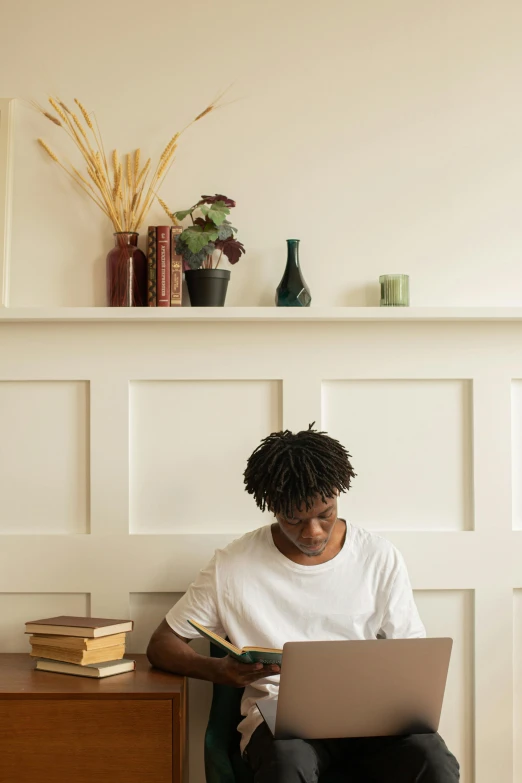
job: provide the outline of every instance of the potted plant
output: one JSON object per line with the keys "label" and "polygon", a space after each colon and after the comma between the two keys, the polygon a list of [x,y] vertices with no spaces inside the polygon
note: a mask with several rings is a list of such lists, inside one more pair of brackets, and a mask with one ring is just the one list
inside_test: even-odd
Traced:
{"label": "potted plant", "polygon": [[236,264],[245,252],[244,245],[236,239],[237,230],[228,219],[231,208],[236,207],[236,202],[220,194],[214,196],[202,196],[198,202],[188,209],[171,213],[165,203],[160,200],[161,204],[173,222],[177,224],[189,217],[191,222],[177,237],[176,251],[183,259],[185,277],[192,306],[224,306],[231,270],[218,268],[224,255],[230,264]]}

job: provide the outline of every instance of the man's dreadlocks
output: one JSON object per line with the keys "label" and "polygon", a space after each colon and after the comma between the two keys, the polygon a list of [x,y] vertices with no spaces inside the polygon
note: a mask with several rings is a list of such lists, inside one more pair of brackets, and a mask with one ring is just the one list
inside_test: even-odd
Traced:
{"label": "man's dreadlocks", "polygon": [[349,490],[351,480],[355,475],[350,460],[350,455],[340,443],[326,434],[313,429],[314,423],[307,429],[295,434],[288,430],[274,433],[265,438],[249,458],[244,475],[245,490],[253,496],[258,507],[263,511],[268,508],[272,513],[290,516],[293,509],[305,507],[308,511],[312,506],[315,498],[319,495],[324,503],[336,493]]}

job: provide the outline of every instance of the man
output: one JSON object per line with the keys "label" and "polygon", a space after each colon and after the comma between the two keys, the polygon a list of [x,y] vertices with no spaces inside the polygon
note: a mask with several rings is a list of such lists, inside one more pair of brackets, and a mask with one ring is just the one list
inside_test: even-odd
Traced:
{"label": "man", "polygon": [[[332,763],[344,765],[348,780],[355,769],[376,783],[452,783],[459,780],[459,765],[438,735],[314,741],[273,739],[254,703],[261,698],[277,698],[279,667],[243,664],[230,657],[213,659],[197,654],[187,643],[198,635],[187,621],[192,618],[238,645],[281,648],[286,641],[423,637],[426,633],[417,611],[403,558],[390,543],[337,517],[337,495],[349,489],[354,473],[347,450],[337,441],[311,427],[304,432],[276,432],[265,438],[249,459],[244,476],[246,488],[261,510],[270,510],[276,522],[247,534],[217,552],[183,597],[169,612],[151,639],[147,653],[152,664],[167,671],[245,689],[241,710],[244,717],[239,726],[243,756],[253,770],[255,783],[314,783]],[[322,672],[310,672],[310,677],[320,677]]]}

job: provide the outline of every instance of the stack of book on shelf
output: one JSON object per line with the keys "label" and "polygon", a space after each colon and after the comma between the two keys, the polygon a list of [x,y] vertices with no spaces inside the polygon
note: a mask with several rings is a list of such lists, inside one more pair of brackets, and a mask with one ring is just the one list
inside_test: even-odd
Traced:
{"label": "stack of book on shelf", "polygon": [[182,301],[183,260],[176,252],[176,245],[177,239],[184,229],[180,226],[150,226],[148,230],[147,251],[148,275],[148,307],[170,307],[181,306]]}
{"label": "stack of book on shelf", "polygon": [[30,634],[31,656],[36,657],[36,669],[46,671],[98,678],[133,671],[135,667],[135,661],[124,659],[126,634],[133,629],[133,621],[83,617],[59,616],[50,618],[27,622],[25,633]]}

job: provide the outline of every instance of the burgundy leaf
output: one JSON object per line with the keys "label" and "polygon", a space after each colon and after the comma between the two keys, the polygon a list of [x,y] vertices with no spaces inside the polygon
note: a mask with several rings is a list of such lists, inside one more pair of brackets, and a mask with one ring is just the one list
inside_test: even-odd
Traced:
{"label": "burgundy leaf", "polygon": [[200,227],[204,228],[206,224],[206,222],[203,218],[199,217],[194,220],[194,224],[197,225],[202,226]]}
{"label": "burgundy leaf", "polygon": [[231,208],[236,207],[236,202],[221,194],[217,194],[214,196],[203,195],[198,203],[198,206],[205,204],[213,204],[217,201],[220,201],[224,203],[226,207]]}
{"label": "burgundy leaf", "polygon": [[[229,263],[234,264],[239,261],[241,256],[245,251],[244,245],[235,238],[230,238],[232,239],[224,240],[221,245],[223,252],[227,257],[229,261]],[[216,245],[218,244],[216,241]]]}

